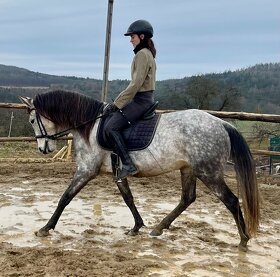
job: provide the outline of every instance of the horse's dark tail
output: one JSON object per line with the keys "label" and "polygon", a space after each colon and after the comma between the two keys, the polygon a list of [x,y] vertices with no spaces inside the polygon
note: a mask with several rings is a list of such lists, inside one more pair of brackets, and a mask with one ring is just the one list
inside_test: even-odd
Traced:
{"label": "horse's dark tail", "polygon": [[234,127],[229,124],[225,123],[224,126],[229,136],[231,144],[231,159],[233,160],[236,173],[237,179],[240,189],[243,209],[244,211],[246,228],[249,235],[252,236],[256,235],[258,229],[260,217],[259,204],[259,194],[254,161],[248,145],[243,137]]}

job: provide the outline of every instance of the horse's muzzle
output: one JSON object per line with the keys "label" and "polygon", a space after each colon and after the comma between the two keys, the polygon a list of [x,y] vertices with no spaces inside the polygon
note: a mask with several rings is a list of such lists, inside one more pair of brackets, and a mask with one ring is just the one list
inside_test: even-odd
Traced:
{"label": "horse's muzzle", "polygon": [[49,143],[47,139],[44,144],[44,147],[38,147],[39,151],[44,154],[48,154],[52,152],[49,146]]}

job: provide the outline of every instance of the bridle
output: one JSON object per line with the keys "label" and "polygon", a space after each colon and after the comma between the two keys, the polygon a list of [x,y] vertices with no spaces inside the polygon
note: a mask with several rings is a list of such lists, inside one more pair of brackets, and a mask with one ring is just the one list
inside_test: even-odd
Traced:
{"label": "bridle", "polygon": [[[76,126],[74,126],[64,130],[51,135],[48,134],[46,129],[42,121],[41,117],[42,115],[39,114],[35,107],[29,109],[29,113],[32,113],[30,112],[35,111],[35,114],[39,129],[41,134],[35,136],[36,139],[40,139],[44,138],[45,139],[56,140],[61,137],[65,136],[69,134],[71,130],[80,128],[81,127],[97,120],[98,119],[103,117],[103,110],[104,106],[102,105],[99,110],[98,113],[99,115],[95,118],[93,118],[80,124]],[[51,121],[50,119],[44,116],[43,117]]]}
{"label": "bridle", "polygon": [[40,135],[36,135],[35,138],[38,139],[44,138],[46,139],[55,140],[63,136],[68,135],[73,128],[69,128],[60,132],[54,133],[56,134],[49,135],[47,132],[45,127],[43,123],[40,114],[36,111],[35,107],[33,110],[35,110],[36,119],[38,124],[39,129],[41,134]]}

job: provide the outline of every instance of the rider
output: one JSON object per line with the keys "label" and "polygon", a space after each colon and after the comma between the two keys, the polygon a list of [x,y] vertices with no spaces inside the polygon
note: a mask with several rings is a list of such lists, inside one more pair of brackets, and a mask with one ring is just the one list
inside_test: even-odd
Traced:
{"label": "rider", "polygon": [[118,154],[122,162],[122,169],[117,177],[120,179],[126,178],[127,176],[136,174],[138,170],[130,157],[122,136],[122,131],[127,128],[142,116],[154,102],[154,98],[153,93],[155,89],[155,85],[156,65],[155,61],[156,51],[154,44],[151,38],[153,37],[153,27],[147,20],[137,20],[130,25],[127,31],[124,35],[131,37],[130,41],[134,48],[134,53],[135,55],[131,67],[131,80],[127,88],[121,92],[116,98],[113,103],[107,105],[104,112],[107,114],[112,113],[105,127],[105,132],[111,143],[114,151]]}

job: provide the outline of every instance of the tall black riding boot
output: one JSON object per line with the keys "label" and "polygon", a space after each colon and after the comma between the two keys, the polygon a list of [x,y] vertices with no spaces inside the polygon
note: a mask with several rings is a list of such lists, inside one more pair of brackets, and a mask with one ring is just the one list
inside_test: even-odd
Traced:
{"label": "tall black riding boot", "polygon": [[110,133],[110,137],[113,141],[114,149],[119,156],[122,162],[122,167],[121,171],[118,175],[118,179],[123,179],[130,175],[134,175],[134,174],[138,173],[138,169],[137,169],[128,153],[128,152],[121,134],[117,131],[111,131]]}

